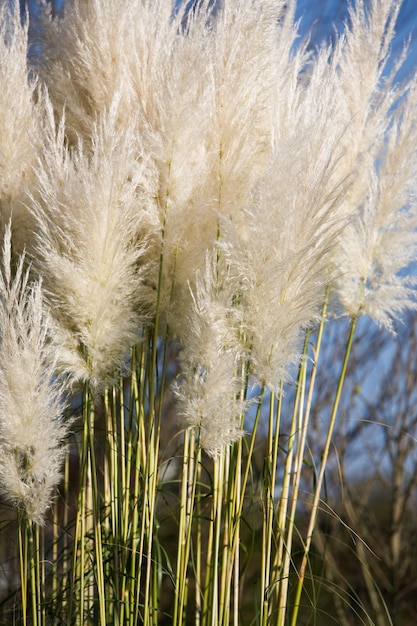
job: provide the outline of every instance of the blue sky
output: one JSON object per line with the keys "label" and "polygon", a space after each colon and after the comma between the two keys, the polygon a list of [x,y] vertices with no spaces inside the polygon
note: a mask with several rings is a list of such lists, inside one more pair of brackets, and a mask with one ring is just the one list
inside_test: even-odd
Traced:
{"label": "blue sky", "polygon": [[[312,41],[316,44],[324,40],[330,40],[336,30],[340,32],[347,17],[349,2],[345,0],[317,0],[313,2],[309,0],[298,0],[297,7],[297,19],[301,19],[300,28],[300,34],[305,37],[311,31]],[[407,59],[398,77],[401,82],[417,66],[417,0],[403,0],[397,23],[393,51],[394,56],[400,55],[404,44],[410,37],[410,47]]]}
{"label": "blue sky", "polygon": [[[300,34],[303,38],[311,31],[313,46],[324,40],[330,40],[336,31],[340,31],[347,16],[349,0],[297,0],[297,19],[301,18],[300,29]],[[410,37],[410,51],[406,62],[400,73],[399,80],[403,80],[417,65],[417,0],[403,0],[397,25],[396,34],[393,51],[395,55],[400,54],[405,41]],[[55,6],[61,6],[65,0],[55,0]],[[36,4],[34,0],[28,0],[32,8]],[[20,0],[23,4],[26,0]],[[182,0],[176,0],[178,4]]]}

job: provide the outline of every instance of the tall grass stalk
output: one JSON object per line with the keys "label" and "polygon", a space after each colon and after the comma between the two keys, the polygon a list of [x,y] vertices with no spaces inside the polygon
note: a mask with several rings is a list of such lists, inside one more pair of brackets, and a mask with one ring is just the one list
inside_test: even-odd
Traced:
{"label": "tall grass stalk", "polygon": [[[276,475],[279,443],[280,423],[282,404],[282,384],[281,391],[278,395],[278,404],[276,407],[276,400],[274,392],[270,394],[269,413],[267,444],[265,456],[263,505],[264,511],[262,551],[261,581],[260,586],[262,596],[260,599],[260,625],[265,626],[270,618],[270,606],[269,599],[271,595],[271,565],[272,553],[275,541],[274,532],[275,508]],[[274,581],[274,585],[278,584]]]}
{"label": "tall grass stalk", "polygon": [[[55,529],[51,554],[64,550],[52,567],[48,584],[44,568],[44,534],[22,517],[19,529],[21,583],[22,625],[29,608],[32,624],[49,624],[45,608],[49,584],[55,608],[59,613],[67,608],[67,623],[129,624],[142,623],[157,625],[162,590],[170,574],[164,565],[166,549],[158,517],[159,485],[160,414],[161,398],[156,399],[161,380],[155,370],[159,361],[150,341],[132,351],[132,374],[105,391],[102,405],[94,400],[87,384],[83,397],[83,428],[79,445],[79,485],[72,543],[60,542]],[[310,366],[306,354],[311,345],[311,334],[307,332],[293,403],[290,429],[283,448],[281,427],[285,394],[283,385],[279,394],[269,393],[267,406],[262,391],[259,397],[250,436],[222,449],[211,461],[205,456],[196,432],[189,428],[184,431],[181,468],[179,476],[177,550],[170,558],[176,563],[171,578],[173,586],[172,623],[176,626],[185,626],[195,610],[194,623],[209,626],[227,623],[239,625],[242,617],[242,520],[250,528],[245,505],[262,506],[258,623],[263,626],[270,623],[285,624],[289,610],[289,580],[294,567],[293,538],[297,522],[297,510],[308,435],[308,424],[326,313],[325,305]],[[298,612],[321,498],[324,475],[356,323],[353,318],[315,486],[308,528],[303,540],[303,553],[291,617],[292,626],[299,623]],[[268,406],[268,415],[260,498],[257,505],[254,488],[253,464],[262,412]],[[69,585],[59,583],[60,568],[70,563]],[[278,483],[279,455],[284,455],[282,482]],[[195,590],[194,609],[190,584]],[[61,517],[68,524],[68,511]],[[99,423],[104,429],[100,437]],[[165,349],[161,362],[166,361]]]}
{"label": "tall grass stalk", "polygon": [[[126,491],[126,500],[129,500],[128,496],[130,492],[131,520],[128,525],[131,529],[129,548],[131,563],[128,575],[127,593],[129,601],[128,608],[128,618],[136,626],[139,622],[139,607],[141,588],[140,584],[144,534],[141,530],[142,496],[142,479],[143,469],[146,465],[146,456],[145,391],[145,361],[146,353],[143,348],[139,353],[138,357],[133,360],[137,367],[133,369],[131,390],[134,400],[133,406],[137,422],[136,427],[137,435],[135,439],[136,444],[133,454],[133,491]],[[136,350],[133,355],[136,356]]]}
{"label": "tall grass stalk", "polygon": [[181,483],[178,539],[177,562],[175,584],[175,600],[173,618],[173,625],[175,626],[183,624],[185,619],[184,613],[187,599],[189,577],[189,565],[193,522],[193,512],[196,494],[197,474],[197,467],[195,455],[195,436],[194,432],[187,429],[184,433],[182,475]]}
{"label": "tall grass stalk", "polygon": [[156,573],[157,568],[159,564],[159,560],[154,553],[154,548],[158,547],[157,541],[153,541],[156,519],[156,503],[158,487],[161,414],[161,398],[159,398],[159,407],[157,392],[163,396],[167,345],[165,341],[164,347],[161,371],[159,372],[157,348],[158,344],[157,325],[155,327],[151,343],[149,369],[147,376],[149,387],[149,436],[146,448],[148,452],[145,470],[145,482],[144,491],[146,499],[143,505],[149,509],[144,519],[147,525],[143,529],[147,536],[146,571],[144,602],[144,626],[157,624],[159,589],[153,583],[152,572]]}
{"label": "tall grass stalk", "polygon": [[[303,465],[306,457],[306,446],[309,421],[317,372],[319,357],[326,317],[329,292],[327,291],[317,334],[316,344],[313,348],[313,356],[310,373],[307,380],[308,350],[311,346],[310,341],[310,333],[307,328],[304,346],[304,359],[299,372],[298,385],[303,395],[299,404],[299,416],[296,449],[291,491],[291,500],[288,521],[288,530],[277,553],[278,559],[275,563],[275,568],[282,560],[282,579],[280,585],[276,585],[281,597],[278,600],[278,624],[284,624],[287,603],[288,587],[292,551],[293,535],[295,529],[297,508],[300,501],[299,495]],[[306,387],[308,389],[305,403],[303,398]]]}
{"label": "tall grass stalk", "polygon": [[19,559],[20,589],[22,617],[22,626],[26,626],[27,622],[28,598],[27,596],[28,584],[27,576],[28,572],[28,547],[26,539],[26,522],[23,515],[19,512],[18,519],[18,537]]}
{"label": "tall grass stalk", "polygon": [[297,622],[301,596],[308,562],[309,554],[320,506],[321,494],[332,438],[333,431],[335,426],[337,414],[345,381],[349,359],[357,323],[357,317],[352,317],[344,356],[337,386],[333,405],[327,429],[326,437],[321,457],[321,462],[320,469],[315,486],[315,491],[311,510],[309,523],[304,545],[303,555],[301,565],[298,574],[298,580],[296,592],[294,608],[291,620],[291,626],[296,626]]}
{"label": "tall grass stalk", "polygon": [[84,403],[86,407],[86,415],[84,419],[87,424],[88,446],[89,452],[88,459],[89,463],[88,478],[88,491],[91,492],[91,501],[92,513],[91,520],[92,528],[87,530],[93,534],[93,544],[91,558],[94,577],[97,588],[99,623],[104,624],[106,620],[106,595],[104,577],[105,573],[104,568],[102,534],[102,513],[103,486],[98,475],[101,465],[98,461],[95,448],[96,444],[95,429],[95,416],[93,400],[89,389],[87,389]]}
{"label": "tall grass stalk", "polygon": [[307,330],[305,337],[303,355],[300,361],[289,435],[287,439],[287,448],[282,487],[278,509],[278,545],[273,564],[275,597],[277,601],[278,625],[283,626],[287,607],[290,569],[292,558],[292,537],[295,521],[291,516],[292,511],[291,502],[291,490],[294,486],[294,479],[301,470],[296,458],[298,438],[301,436],[300,425],[304,409],[304,399],[307,365],[306,358],[307,354],[309,334]]}

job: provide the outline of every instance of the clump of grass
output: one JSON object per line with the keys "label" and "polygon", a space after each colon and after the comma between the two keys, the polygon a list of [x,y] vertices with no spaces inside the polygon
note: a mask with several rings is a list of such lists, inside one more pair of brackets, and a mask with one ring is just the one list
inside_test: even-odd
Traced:
{"label": "clump of grass", "polygon": [[[208,0],[174,10],[170,1],[68,0],[60,16],[44,14],[42,52],[35,69],[27,67],[28,31],[16,6],[0,12],[0,70],[15,88],[2,91],[0,102],[0,209],[5,238],[0,289],[0,405],[0,489],[18,511],[18,558],[20,575],[13,620],[23,624],[193,624],[205,626],[252,623],[297,626],[307,595],[312,543],[323,498],[325,474],[358,319],[363,314],[389,329],[405,309],[416,308],[414,281],[406,271],[417,250],[415,185],[417,171],[416,80],[414,76],[401,94],[386,69],[399,5],[391,0],[373,0],[367,10],[362,0],[350,9],[350,23],[331,48],[322,47],[311,57],[305,45],[295,46],[294,2],[279,0],[224,2],[219,8]],[[337,316],[349,319],[349,330],[318,457],[309,452],[309,431],[317,377],[324,374],[319,359],[327,319]],[[174,402],[179,424],[169,454],[163,452],[171,417],[167,410]],[[12,97],[21,102],[11,131],[5,133]],[[306,503],[303,468],[308,464],[315,481]],[[306,528],[298,528],[297,515],[302,502],[309,513]],[[63,413],[79,397],[81,409],[67,422]],[[180,347],[174,377],[169,352],[173,345]],[[257,575],[250,609],[246,579]],[[50,502],[61,471],[60,498]],[[263,468],[255,474],[259,445]],[[21,151],[6,154],[12,142]]]}

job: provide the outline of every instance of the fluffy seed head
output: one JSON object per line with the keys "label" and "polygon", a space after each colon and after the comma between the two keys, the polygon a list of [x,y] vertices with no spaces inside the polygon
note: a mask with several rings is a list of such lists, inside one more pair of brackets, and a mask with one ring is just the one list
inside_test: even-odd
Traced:
{"label": "fluffy seed head", "polygon": [[22,509],[29,519],[40,524],[51,501],[53,488],[59,483],[62,462],[65,452],[64,440],[68,426],[63,420],[64,405],[63,398],[63,385],[55,376],[55,366],[60,349],[51,339],[50,317],[45,310],[40,282],[30,284],[28,271],[24,272],[24,259],[20,257],[14,271],[11,256],[11,233],[9,225],[6,230],[2,252],[0,278],[0,492],[11,504]]}
{"label": "fluffy seed head", "polygon": [[61,342],[65,356],[61,367],[76,381],[89,381],[93,388],[102,388],[123,363],[131,345],[138,341],[140,326],[153,315],[155,304],[155,264],[145,256],[153,245],[158,245],[158,223],[150,200],[152,193],[147,189],[153,176],[147,174],[146,160],[130,127],[123,134],[115,129],[117,103],[107,116],[103,116],[93,131],[91,154],[86,155],[81,143],[76,150],[67,149],[62,124],[56,133],[51,111],[49,128],[45,134],[44,149],[36,169],[38,184],[36,194],[31,197],[31,209],[37,221],[36,243],[31,252],[35,269],[43,276],[46,295],[56,324],[55,331]]}

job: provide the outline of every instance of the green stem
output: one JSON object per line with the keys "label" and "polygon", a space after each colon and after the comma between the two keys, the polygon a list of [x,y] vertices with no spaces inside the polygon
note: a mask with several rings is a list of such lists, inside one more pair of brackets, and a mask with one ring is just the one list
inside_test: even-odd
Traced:
{"label": "green stem", "polygon": [[[292,550],[293,535],[295,527],[295,518],[298,501],[308,428],[311,411],[312,401],[317,371],[318,362],[325,323],[327,315],[327,308],[329,289],[326,292],[316,343],[310,376],[308,392],[304,410],[302,401],[299,408],[299,421],[297,437],[294,472],[289,515],[287,526],[288,530],[285,542],[285,551],[283,569],[283,578],[279,610],[279,614],[283,623],[285,615],[288,598],[289,569],[291,560]],[[300,370],[301,377],[299,381],[300,389],[305,390],[306,386],[306,366]],[[305,363],[307,357],[307,351],[309,342],[310,333],[308,329],[306,332],[303,358]]]}
{"label": "green stem", "polygon": [[18,534],[19,556],[20,585],[21,593],[22,619],[22,626],[27,626],[27,583],[28,561],[26,534],[26,529],[24,517],[22,513],[18,510]]}
{"label": "green stem", "polygon": [[77,506],[73,544],[72,562],[67,619],[67,626],[72,626],[73,622],[73,612],[74,600],[79,606],[75,610],[75,624],[78,626],[83,626],[85,622],[84,615],[85,591],[85,549],[86,527],[86,501],[87,479],[88,451],[88,425],[86,417],[86,403],[84,397],[83,408],[83,430],[81,444],[79,463],[79,484],[77,502]]}
{"label": "green stem", "polygon": [[86,412],[89,454],[91,485],[92,519],[94,538],[94,544],[92,554],[92,558],[95,566],[97,590],[99,610],[99,625],[106,626],[106,599],[104,579],[104,568],[101,529],[100,492],[97,476],[97,466],[95,450],[95,440],[94,435],[95,431],[94,424],[95,415],[94,410],[94,402],[89,388],[87,384],[86,397]]}
{"label": "green stem", "polygon": [[293,410],[284,475],[282,491],[279,507],[278,522],[279,542],[273,566],[275,592],[274,596],[278,601],[278,617],[277,622],[278,626],[284,626],[288,594],[291,557],[291,548],[294,520],[289,516],[288,511],[291,501],[290,494],[294,472],[302,470],[294,466],[297,460],[295,455],[300,428],[300,417],[303,413],[307,366],[306,363],[309,334],[307,330],[305,337],[304,348],[300,363],[297,383],[297,387]]}
{"label": "green stem", "polygon": [[275,410],[275,393],[270,393],[267,447],[265,459],[264,478],[264,507],[263,532],[263,543],[260,590],[261,592],[261,602],[260,625],[267,626],[269,615],[269,606],[268,595],[271,577],[271,556],[273,540],[273,526],[275,506],[275,493],[276,473],[278,449],[283,387],[281,383],[281,388],[278,397],[278,404]]}
{"label": "green stem", "polygon": [[321,490],[330,449],[331,441],[346,375],[348,364],[357,322],[357,317],[352,317],[345,353],[333,406],[330,418],[324,447],[321,459],[321,466],[317,481],[307,534],[305,543],[303,556],[300,568],[293,612],[291,622],[291,626],[296,626],[301,597],[313,534],[317,519],[319,507]]}
{"label": "green stem", "polygon": [[177,560],[177,564],[175,586],[175,597],[174,614],[172,624],[175,626],[182,624],[184,620],[184,613],[187,595],[187,585],[188,581],[187,574],[191,543],[191,537],[193,514],[195,498],[197,477],[195,458],[195,445],[194,430],[185,429],[184,436],[184,445],[180,505],[180,513],[178,539]]}

